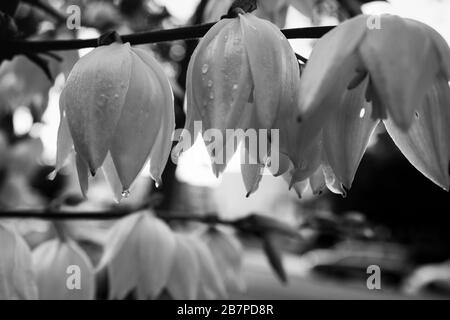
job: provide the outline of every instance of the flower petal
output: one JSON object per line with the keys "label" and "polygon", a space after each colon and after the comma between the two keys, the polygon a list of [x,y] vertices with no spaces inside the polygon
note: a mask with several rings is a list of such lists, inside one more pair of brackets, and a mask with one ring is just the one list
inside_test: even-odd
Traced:
{"label": "flower petal", "polygon": [[64,106],[60,103],[60,124],[58,129],[57,140],[57,150],[55,170],[57,172],[63,167],[69,156],[73,150],[73,143],[71,135],[69,129]]}
{"label": "flower petal", "polygon": [[76,165],[78,177],[79,182],[81,191],[83,196],[86,197],[87,195],[88,185],[88,181],[89,171],[88,166],[85,160],[77,153],[76,154]]}
{"label": "flower petal", "polygon": [[120,202],[122,198],[122,193],[125,191],[123,186],[119,177],[110,153],[108,153],[103,163],[102,167],[102,171],[113,193],[114,198],[116,202]]}
{"label": "flower petal", "polygon": [[163,70],[155,60],[148,57],[150,57],[144,50],[135,48],[134,51],[154,72],[156,77],[159,79],[159,83],[162,89],[162,97],[165,98],[160,107],[162,110],[162,117],[160,130],[150,154],[150,173],[152,178],[158,186],[162,184],[161,176],[169,157],[172,146],[172,137],[175,127],[174,100],[173,93],[168,79]]}
{"label": "flower petal", "polygon": [[[284,51],[279,48],[284,46],[285,36],[268,21],[258,18],[251,14],[239,15],[241,27],[243,34],[243,40],[247,53],[248,61],[250,65],[251,74],[254,84],[254,93],[253,97],[256,108],[256,112],[260,126],[267,129],[272,128],[278,112],[283,82],[282,80],[285,74],[287,67],[283,55]],[[283,44],[279,43],[283,40]]]}
{"label": "flower petal", "polygon": [[[110,150],[111,155],[124,189],[129,189],[131,185],[143,167],[151,151],[159,132],[164,104],[169,98],[164,97],[165,92],[162,88],[158,78],[150,67],[144,63],[140,57],[132,50],[131,54],[132,58],[131,76],[129,86],[121,116],[117,124],[116,129]],[[148,60],[154,60],[149,53],[143,52]],[[154,64],[158,64],[155,60]]]}
{"label": "flower petal", "polygon": [[138,272],[140,276],[139,282],[137,284],[137,295],[138,299],[157,298],[167,283],[171,268],[175,258],[176,244],[175,236],[169,227],[162,221],[155,217],[144,214],[138,226],[139,234],[141,241],[138,247],[141,262],[138,267],[140,268]]}
{"label": "flower petal", "polygon": [[121,113],[129,83],[131,67],[130,44],[120,44],[114,43],[110,45],[98,47],[83,57],[76,63],[69,76],[60,98],[62,103],[65,108],[70,131],[75,145],[75,149],[88,164],[91,171],[95,172],[101,165],[108,151]]}
{"label": "flower petal", "polygon": [[314,110],[322,105],[324,100],[341,85],[346,87],[348,84],[338,80],[345,74],[352,73],[344,63],[354,54],[358,45],[361,41],[367,29],[366,22],[366,16],[359,16],[348,20],[339,25],[326,34],[316,42],[307,64],[301,76],[299,94],[300,99],[299,104],[300,111],[304,113],[310,110]]}
{"label": "flower petal", "polygon": [[426,30],[432,38],[433,44],[437,51],[443,68],[444,69],[444,73],[447,78],[446,79],[450,81],[450,49],[448,44],[446,40],[438,32],[428,25],[414,20],[407,19],[407,20],[420,26],[426,29]]}
{"label": "flower petal", "polygon": [[199,299],[225,299],[227,295],[225,287],[222,276],[219,272],[215,261],[210,250],[206,244],[198,237],[191,236],[186,238],[190,243],[195,251],[200,267],[200,272],[202,276],[200,279],[199,292]]}
{"label": "flower petal", "polygon": [[243,249],[241,244],[235,236],[227,232],[222,231],[216,228],[209,228],[202,236],[209,248],[216,262],[217,267],[225,282],[226,286],[234,290],[243,291],[245,287],[245,281],[242,274],[243,258]]}
{"label": "flower petal", "polygon": [[417,111],[416,116],[408,132],[404,132],[396,126],[393,120],[389,120],[385,121],[385,125],[388,132],[398,147],[415,168],[435,183],[446,190],[449,190],[450,182],[449,174],[450,148],[450,87],[445,77],[441,76],[434,84],[427,94],[425,101],[420,109]]}
{"label": "flower petal", "polygon": [[242,142],[241,149],[241,160],[241,173],[245,187],[247,192],[246,197],[248,197],[257,190],[262,177],[265,166],[265,164],[258,161],[258,154],[252,154],[258,151],[253,149],[253,153],[250,149],[248,139],[246,139]]}
{"label": "flower petal", "polygon": [[349,189],[353,181],[355,174],[370,138],[379,121],[371,118],[372,109],[371,104],[365,101],[365,95],[368,81],[367,77],[357,88],[350,90],[345,90],[332,115],[330,120],[323,130],[323,141],[324,151],[329,164],[340,181]]}
{"label": "flower petal", "polygon": [[195,249],[192,246],[186,239],[187,236],[182,234],[175,234],[177,244],[176,249],[175,258],[167,284],[167,289],[172,298],[178,300],[192,300],[197,297],[200,275],[200,266]]}
{"label": "flower petal", "polygon": [[427,31],[423,27],[396,16],[385,15],[381,16],[381,29],[368,30],[359,48],[360,55],[369,72],[377,95],[397,126],[404,130],[408,129],[414,117],[414,112],[422,103],[426,93],[430,88],[439,68],[439,59],[432,45],[432,39]]}

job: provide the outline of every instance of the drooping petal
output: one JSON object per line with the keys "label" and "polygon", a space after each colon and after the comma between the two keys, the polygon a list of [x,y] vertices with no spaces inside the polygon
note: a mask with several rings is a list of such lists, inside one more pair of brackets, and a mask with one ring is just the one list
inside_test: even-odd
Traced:
{"label": "drooping petal", "polygon": [[215,228],[209,228],[202,236],[209,248],[216,262],[219,272],[223,278],[226,286],[235,290],[242,291],[245,289],[245,283],[242,272],[243,258],[243,249],[241,244],[237,238],[233,235]]}
{"label": "drooping petal", "polygon": [[71,135],[69,129],[66,115],[65,114],[65,109],[62,103],[60,105],[60,124],[58,129],[57,142],[57,150],[55,170],[56,172],[60,170],[64,165],[69,156],[73,149],[73,143]]}
{"label": "drooping petal", "polygon": [[6,224],[0,223],[0,243],[2,243],[2,250],[0,260],[0,299],[5,300],[30,299],[38,299],[38,294],[33,269],[30,250],[24,239],[12,228]]}
{"label": "drooping petal", "polygon": [[346,197],[347,192],[343,186],[342,182],[338,179],[337,178],[330,166],[325,161],[322,165],[323,174],[325,178],[325,182],[328,189],[333,193],[343,195],[341,196]]}
{"label": "drooping petal", "polygon": [[201,276],[200,278],[199,291],[199,299],[225,299],[227,295],[224,283],[221,275],[218,270],[217,265],[208,246],[198,237],[191,236],[185,238],[190,243],[196,254],[199,263]]}
{"label": "drooping petal", "polygon": [[316,42],[310,57],[302,74],[300,82],[299,97],[300,97],[299,106],[301,113],[309,112],[323,105],[323,101],[342,85],[346,87],[349,83],[343,83],[340,79],[342,75],[351,73],[353,70],[343,68],[348,68],[345,63],[355,52],[358,45],[366,32],[366,16],[359,16],[352,19],[347,20],[326,34]]}
{"label": "drooping petal", "polygon": [[110,153],[108,153],[103,163],[102,167],[102,171],[113,193],[114,199],[116,202],[120,202],[122,198],[122,194],[126,191],[122,185]]}
{"label": "drooping petal", "polygon": [[371,117],[372,108],[370,103],[366,102],[365,95],[368,81],[367,77],[359,86],[351,90],[345,90],[337,106],[333,111],[332,116],[323,130],[323,145],[327,160],[333,171],[339,180],[349,189],[353,181],[355,174],[370,138],[378,122]]}
{"label": "drooping petal", "polygon": [[141,263],[137,266],[141,269],[138,272],[141,276],[137,285],[137,295],[138,299],[156,298],[162,291],[166,284],[175,258],[176,244],[175,236],[168,226],[162,221],[155,217],[144,214],[138,225],[139,234],[141,241],[138,247]]}
{"label": "drooping petal", "polygon": [[156,61],[149,56],[146,52],[141,49],[135,48],[134,51],[153,72],[158,79],[162,90],[162,96],[164,99],[161,106],[159,106],[162,110],[161,126],[160,130],[150,154],[150,173],[152,178],[158,186],[162,184],[161,176],[169,157],[172,146],[172,137],[175,127],[174,100],[173,93],[168,79],[163,70]]}
{"label": "drooping petal", "polygon": [[141,213],[136,213],[120,220],[110,229],[102,258],[96,270],[101,270],[107,268],[109,290],[108,299],[124,299],[131,291],[137,287],[139,276],[139,264],[143,262],[138,257],[138,247],[139,235],[136,231],[139,223],[142,217]]}
{"label": "drooping petal", "polygon": [[246,197],[248,197],[256,191],[262,178],[265,164],[258,161],[258,155],[253,153],[259,152],[256,150],[251,151],[248,140],[247,139],[242,142],[241,149],[241,173],[245,187],[247,192]]}
{"label": "drooping petal", "polygon": [[254,84],[254,92],[253,97],[256,108],[255,108],[259,124],[263,128],[272,128],[276,118],[279,108],[282,89],[284,73],[287,67],[285,57],[283,56],[284,50],[280,50],[280,47],[284,47],[285,36],[269,22],[262,19],[258,18],[251,14],[239,15],[241,27],[243,34],[243,39],[246,49],[252,77]]}
{"label": "drooping petal", "polygon": [[197,296],[200,276],[200,265],[194,248],[184,239],[188,236],[181,234],[175,234],[176,238],[176,249],[175,258],[167,284],[167,289],[172,298],[178,300],[194,300]]}
{"label": "drooping petal", "polygon": [[60,100],[65,109],[71,135],[74,142],[75,149],[88,164],[91,171],[95,172],[101,165],[110,147],[117,123],[120,117],[129,83],[131,68],[130,44],[122,44],[114,43],[110,45],[98,47],[79,60],[71,71],[61,95]]}
{"label": "drooping petal", "polygon": [[393,120],[388,119],[385,123],[386,128],[395,143],[412,165],[428,178],[438,185],[448,191],[450,184],[449,172],[450,150],[450,87],[445,77],[441,76],[437,80],[427,94],[425,101],[421,107],[416,112],[416,116],[408,132],[404,132],[396,126]]}
{"label": "drooping petal", "polygon": [[77,153],[75,158],[78,177],[79,182],[81,191],[83,196],[86,197],[88,188],[88,183],[89,171],[88,166],[85,160]]}
{"label": "drooping petal", "polygon": [[[153,70],[132,50],[131,54],[132,58],[132,65],[129,86],[121,116],[117,124],[110,151],[113,160],[124,189],[129,189],[132,183],[141,170],[148,158],[160,130],[163,108],[168,107],[163,104],[170,98],[164,97],[165,92],[162,88],[158,78]],[[154,60],[149,53],[143,52],[148,60]]]}
{"label": "drooping petal", "polygon": [[359,48],[359,52],[364,63],[370,74],[376,93],[392,119],[403,131],[408,129],[414,117],[414,112],[422,103],[424,98],[439,70],[439,58],[432,45],[432,39],[426,29],[399,17],[387,15],[382,15],[380,24],[382,29],[368,30]]}
{"label": "drooping petal", "polygon": [[309,178],[310,186],[313,194],[316,195],[321,194],[325,188],[326,187],[326,183],[322,167],[319,167]]}
{"label": "drooping petal", "polygon": [[296,161],[294,164],[294,168],[292,172],[292,179],[290,184],[291,188],[295,182],[302,181],[306,179],[318,169],[321,163],[323,150],[322,143],[322,135],[318,135],[311,143],[308,148],[303,150],[297,157]]}
{"label": "drooping petal", "polygon": [[440,33],[439,33],[428,25],[415,20],[407,19],[410,22],[418,25],[426,30],[432,39],[432,46],[434,46],[438,53],[439,59],[445,75],[450,82],[450,49],[448,44],[446,40],[442,37]]}

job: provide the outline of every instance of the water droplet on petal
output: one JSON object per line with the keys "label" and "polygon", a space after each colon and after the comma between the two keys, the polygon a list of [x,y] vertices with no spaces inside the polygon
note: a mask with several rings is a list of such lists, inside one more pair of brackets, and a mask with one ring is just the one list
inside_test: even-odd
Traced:
{"label": "water droplet on petal", "polygon": [[128,198],[130,194],[130,192],[127,188],[127,190],[123,190],[121,194],[122,197],[124,198]]}
{"label": "water droplet on petal", "polygon": [[359,115],[360,118],[363,118],[366,112],[366,109],[365,108],[361,108]]}
{"label": "water droplet on petal", "polygon": [[205,74],[207,73],[209,68],[208,64],[204,64],[202,67],[202,73]]}

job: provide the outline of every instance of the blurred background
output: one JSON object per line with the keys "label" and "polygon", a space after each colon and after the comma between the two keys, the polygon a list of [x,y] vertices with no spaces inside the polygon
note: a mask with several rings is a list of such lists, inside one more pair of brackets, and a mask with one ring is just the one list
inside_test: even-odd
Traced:
{"label": "blurred background", "polygon": [[[169,215],[171,211],[195,215],[215,213],[225,219],[233,219],[256,213],[279,219],[300,230],[301,240],[277,238],[274,246],[283,253],[283,265],[289,280],[285,285],[273,275],[259,240],[245,234],[237,234],[244,247],[244,274],[247,285],[247,292],[234,292],[231,298],[255,299],[342,298],[450,298],[450,196],[423,176],[408,163],[380,124],[360,165],[352,188],[346,198],[326,192],[319,196],[307,195],[301,199],[288,190],[284,179],[265,175],[257,192],[248,198],[241,179],[238,153],[233,159],[224,174],[218,180],[212,173],[205,146],[198,140],[194,147],[183,154],[177,166],[169,161],[163,177],[164,184],[159,191],[165,196],[158,209]],[[76,199],[80,194],[74,165],[70,165],[52,181],[46,178],[54,169],[59,112],[58,101],[65,79],[74,63],[90,49],[59,53],[64,62],[49,58],[47,63],[54,80],[49,80],[39,67],[22,55],[0,64],[0,209],[43,208],[58,199]],[[227,11],[232,1],[216,0],[47,0],[42,7],[30,0],[21,1],[14,15],[15,22],[23,37],[31,39],[64,39],[96,37],[108,30],[115,29],[121,34],[217,21]],[[379,1],[345,0],[277,0],[261,4],[257,14],[275,23],[281,28],[333,25],[360,13],[374,14],[391,13],[425,22],[440,32],[446,40],[450,42],[450,0],[401,0]],[[185,118],[183,107],[186,69],[197,41],[176,41],[142,46],[153,51],[170,78],[174,90],[177,127],[183,127]],[[79,221],[70,224],[72,234],[87,252],[94,263],[98,261],[109,222]],[[112,196],[102,176],[97,176],[91,186],[87,201],[64,204],[79,211],[110,208]],[[32,248],[55,235],[48,221],[17,219],[19,230]],[[138,203],[155,192],[155,188],[145,167],[124,204]],[[67,30],[65,20],[67,7],[74,4],[80,6],[82,29]],[[382,289],[369,291],[366,286],[368,265],[377,265],[381,268]],[[290,40],[294,50],[306,58],[310,52],[315,40]]]}

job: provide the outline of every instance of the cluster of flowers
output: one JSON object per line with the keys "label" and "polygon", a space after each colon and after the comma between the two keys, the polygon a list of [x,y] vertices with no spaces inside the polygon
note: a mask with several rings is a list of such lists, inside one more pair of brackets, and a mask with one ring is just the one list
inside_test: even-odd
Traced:
{"label": "cluster of flowers", "polygon": [[159,298],[186,299],[226,299],[229,291],[237,292],[245,290],[242,268],[243,249],[239,241],[233,234],[215,227],[208,227],[192,234],[171,231],[167,224],[148,211],[140,211],[122,219],[111,228],[105,243],[102,257],[96,268],[81,246],[69,237],[63,239],[57,238],[45,241],[31,251],[25,241],[14,229],[0,224],[0,239],[4,245],[4,254],[0,264],[0,276],[3,280],[0,287],[0,299],[84,299],[93,299],[106,288],[110,299],[125,299],[132,293],[136,299],[155,299]]}
{"label": "cluster of flowers", "polygon": [[[358,166],[376,126],[382,121],[399,149],[418,170],[442,188],[449,190],[450,132],[450,49],[438,32],[419,22],[390,15],[380,16],[379,30],[366,27],[368,16],[360,15],[341,24],[318,40],[302,73],[295,55],[288,41],[275,25],[249,13],[221,20],[202,38],[190,60],[187,75],[187,122],[179,144],[172,152],[177,155],[191,145],[185,141],[194,137],[194,122],[201,121],[203,132],[213,128],[224,133],[223,147],[208,148],[215,174],[222,173],[234,151],[226,153],[224,163],[217,163],[215,159],[224,155],[227,129],[279,130],[279,164],[272,174],[284,176],[300,196],[308,186],[317,193],[326,187],[343,195],[351,186]],[[79,177],[83,193],[87,190],[88,175],[102,167],[118,198],[128,189],[149,157],[152,176],[158,183],[170,152],[174,123],[172,91],[162,69],[149,53],[125,44],[115,43],[92,50],[74,66],[61,96],[61,123],[58,135],[57,169],[61,168],[74,146]],[[257,162],[242,164],[242,176],[248,192],[254,193],[262,176],[262,169],[270,163],[272,148],[254,151],[243,141],[242,149]],[[213,138],[203,135],[206,145],[212,144]]]}

